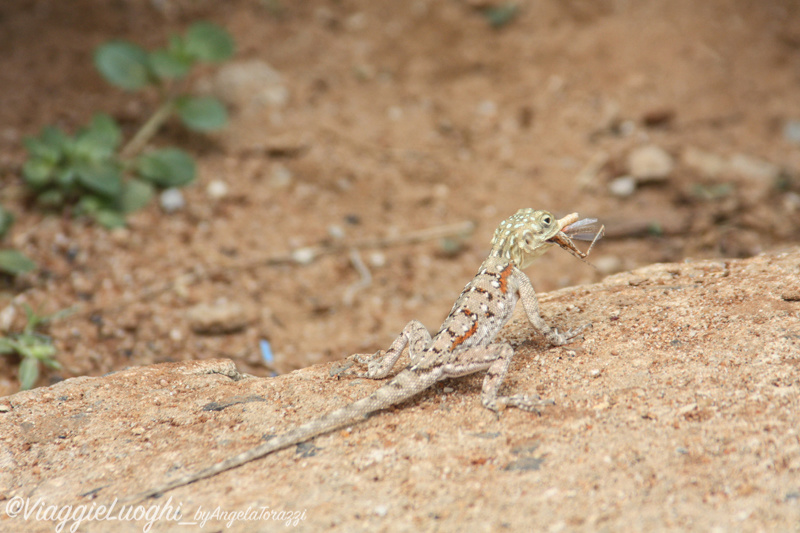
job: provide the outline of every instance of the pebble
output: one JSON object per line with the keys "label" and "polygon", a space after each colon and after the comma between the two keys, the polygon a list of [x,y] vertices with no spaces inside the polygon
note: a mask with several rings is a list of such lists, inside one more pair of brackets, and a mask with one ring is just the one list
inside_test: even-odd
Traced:
{"label": "pebble", "polygon": [[281,164],[274,164],[270,174],[269,183],[273,188],[280,189],[288,187],[291,183],[293,177],[292,173],[288,168]]}
{"label": "pebble", "polygon": [[342,240],[345,236],[345,232],[342,226],[336,224],[332,224],[328,226],[328,232],[329,236],[336,240]]}
{"label": "pebble", "polygon": [[779,177],[781,170],[779,166],[755,157],[743,154],[734,154],[731,158],[728,164],[729,171],[734,174],[746,179],[754,181],[771,183]]}
{"label": "pebble", "polygon": [[724,157],[693,147],[688,147],[681,153],[681,162],[687,167],[704,177],[711,178],[716,178],[724,172],[727,163]]}
{"label": "pebble", "polygon": [[670,175],[674,167],[674,162],[672,156],[663,149],[654,145],[649,145],[637,148],[630,153],[628,159],[628,168],[631,175],[638,181],[664,180]]}
{"label": "pebble", "polygon": [[228,185],[224,181],[220,180],[212,180],[208,185],[206,191],[210,199],[217,200],[224,198],[228,193]]}
{"label": "pebble", "polygon": [[188,310],[186,315],[191,329],[197,334],[217,335],[231,333],[244,329],[250,321],[240,303],[230,301],[225,298],[221,298],[212,304],[206,303],[197,304]]}
{"label": "pebble", "polygon": [[165,212],[170,213],[177,211],[185,207],[185,200],[181,191],[176,188],[167,188],[159,196],[159,200],[161,207]]}
{"label": "pebble", "polygon": [[385,254],[379,251],[375,251],[370,253],[368,257],[369,264],[373,267],[379,268],[386,265],[386,258]]}
{"label": "pebble", "polygon": [[6,332],[10,332],[13,323],[17,313],[14,305],[10,304],[3,309],[0,313],[0,331]]}
{"label": "pebble", "polygon": [[788,120],[785,124],[783,130],[783,135],[786,140],[793,143],[800,144],[800,120]]}
{"label": "pebble", "polygon": [[608,186],[609,191],[612,195],[620,197],[626,197],[631,195],[635,192],[636,186],[636,179],[632,176],[621,176],[611,181]]}
{"label": "pebble", "polygon": [[[257,59],[251,59],[232,63],[221,66],[211,81],[211,91],[226,103],[244,109],[253,106],[262,107],[266,105],[273,108],[282,108],[287,104],[290,96],[289,91],[280,73],[264,61]],[[208,89],[201,83],[199,88],[201,92]]]}
{"label": "pebble", "polygon": [[309,264],[313,261],[316,256],[316,253],[313,248],[309,247],[304,247],[292,251],[291,255],[293,260],[299,264]]}

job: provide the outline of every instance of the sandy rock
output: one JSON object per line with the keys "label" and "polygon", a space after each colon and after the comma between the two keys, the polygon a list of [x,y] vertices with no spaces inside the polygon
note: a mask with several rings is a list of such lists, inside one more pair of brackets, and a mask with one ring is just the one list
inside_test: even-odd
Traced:
{"label": "sandy rock", "polygon": [[[203,481],[170,492],[146,504],[179,506],[185,519],[193,519],[198,511],[219,508],[232,512],[263,508],[297,514],[297,531],[394,530],[401,523],[427,523],[435,515],[440,530],[482,529],[502,522],[510,532],[529,529],[533,525],[565,523],[565,530],[672,530],[678,523],[697,531],[791,531],[798,525],[800,490],[800,380],[800,285],[797,281],[800,249],[747,259],[658,264],[608,277],[603,282],[540,295],[546,320],[563,328],[592,323],[581,341],[565,347],[549,347],[535,336],[520,309],[502,335],[516,345],[516,356],[504,388],[510,393],[537,393],[556,402],[539,416],[509,408],[498,417],[480,406],[481,375],[448,381],[391,410]],[[209,360],[138,367],[97,378],[82,377],[0,399],[0,496],[5,504],[43,498],[47,505],[103,505],[257,446],[268,435],[274,435],[370,393],[380,385],[367,379],[330,378],[328,363],[275,378],[241,376],[229,360]],[[268,519],[255,522],[211,519],[206,527],[236,531],[284,528]],[[8,531],[52,531],[55,523],[4,516],[0,527]],[[141,531],[147,520],[115,522],[114,530]],[[175,521],[160,517],[154,531],[176,530]],[[80,531],[104,531],[108,524],[86,522]]]}

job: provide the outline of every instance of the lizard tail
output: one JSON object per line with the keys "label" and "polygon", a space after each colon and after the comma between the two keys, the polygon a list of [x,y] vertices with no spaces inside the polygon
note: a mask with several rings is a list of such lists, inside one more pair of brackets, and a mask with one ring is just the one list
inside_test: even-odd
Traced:
{"label": "lizard tail", "polygon": [[406,369],[368,396],[310,421],[284,433],[280,434],[257,446],[199,471],[185,475],[134,496],[127,503],[139,502],[182,486],[187,485],[237,467],[271,453],[308,440],[314,437],[360,420],[373,412],[386,408],[410,398],[432,385],[436,380],[433,376],[415,372],[410,369]]}

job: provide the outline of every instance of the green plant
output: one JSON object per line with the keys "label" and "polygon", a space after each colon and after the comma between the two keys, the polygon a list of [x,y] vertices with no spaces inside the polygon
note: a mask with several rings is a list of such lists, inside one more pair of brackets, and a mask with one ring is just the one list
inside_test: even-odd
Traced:
{"label": "green plant", "polygon": [[[7,274],[15,275],[27,272],[33,270],[36,265],[22,253],[12,249],[0,249],[0,272]],[[0,204],[0,239],[2,239],[9,230],[14,221],[13,215]]]}
{"label": "green plant", "polygon": [[65,316],[73,311],[69,308],[50,315],[39,315],[25,304],[26,324],[21,333],[11,334],[5,337],[0,337],[0,354],[16,354],[21,358],[19,373],[20,389],[25,390],[32,388],[39,375],[41,364],[56,370],[61,369],[61,365],[55,358],[56,350],[51,338],[35,330]]}
{"label": "green plant", "polygon": [[210,97],[193,97],[182,92],[180,82],[198,62],[220,62],[230,57],[234,50],[233,40],[225,30],[209,22],[200,22],[191,26],[185,35],[171,35],[168,47],[149,52],[131,43],[116,40],[102,45],[95,50],[94,63],[101,75],[112,84],[130,91],[153,87],[160,92],[161,104],[122,148],[122,131],[112,117],[101,113],[95,114],[89,124],[72,136],[53,126],[46,126],[39,136],[24,139],[29,156],[23,167],[23,180],[34,190],[38,204],[55,208],[70,206],[76,214],[87,214],[106,227],[117,227],[125,224],[125,215],[146,205],[152,197],[155,187],[179,187],[192,182],[195,177],[195,161],[185,152],[176,148],[164,148],[145,151],[146,145],[169,118],[175,114],[186,127],[193,131],[206,132],[222,128],[227,123],[227,111],[219,101]]}

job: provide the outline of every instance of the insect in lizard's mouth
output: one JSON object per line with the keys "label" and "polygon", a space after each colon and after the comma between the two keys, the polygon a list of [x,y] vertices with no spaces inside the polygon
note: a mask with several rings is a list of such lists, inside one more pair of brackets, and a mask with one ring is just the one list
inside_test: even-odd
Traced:
{"label": "insect in lizard's mouth", "polygon": [[[604,235],[604,226],[595,219],[586,219],[578,220],[577,212],[565,217],[559,221],[562,225],[561,230],[555,235],[546,241],[558,245],[570,253],[582,259],[588,255],[595,242]],[[572,239],[579,240],[593,241],[586,253],[579,250],[574,243]]]}

